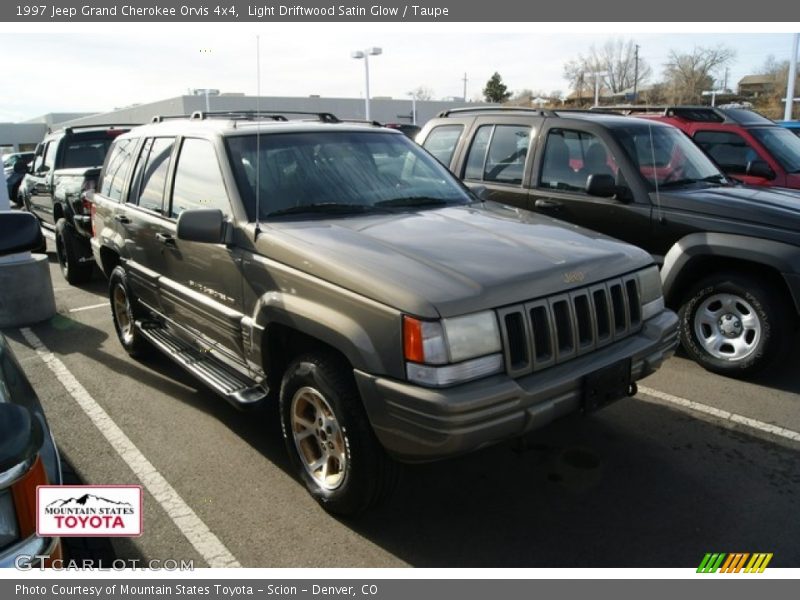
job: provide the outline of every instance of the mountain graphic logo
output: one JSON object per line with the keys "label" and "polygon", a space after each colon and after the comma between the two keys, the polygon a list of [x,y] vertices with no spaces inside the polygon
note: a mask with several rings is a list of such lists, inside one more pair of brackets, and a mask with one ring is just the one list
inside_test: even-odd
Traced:
{"label": "mountain graphic logo", "polygon": [[58,499],[48,504],[46,508],[79,507],[94,507],[112,505],[117,506],[134,507],[130,502],[120,502],[92,494],[88,493],[76,498],[74,496],[67,499]]}

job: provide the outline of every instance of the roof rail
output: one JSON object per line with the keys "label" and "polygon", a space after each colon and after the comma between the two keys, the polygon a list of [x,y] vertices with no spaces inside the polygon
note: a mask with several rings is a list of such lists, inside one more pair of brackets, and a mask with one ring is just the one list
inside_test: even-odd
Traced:
{"label": "roof rail", "polygon": [[607,109],[606,107],[594,107],[587,109],[555,109],[553,112],[559,116],[565,113],[570,114],[583,114],[616,115],[620,114],[616,111]]}
{"label": "roof rail", "polygon": [[[81,129],[117,128],[136,127],[142,125],[142,123],[112,123],[110,124],[98,124],[76,125],[64,127],[63,130],[66,134],[71,134],[74,130]],[[53,130],[58,132],[58,129]]]}
{"label": "roof rail", "polygon": [[487,106],[479,107],[463,107],[443,110],[436,115],[441,118],[456,114],[480,113],[485,112],[510,112],[533,113],[543,116],[554,116],[554,112],[551,110],[523,107]]}
{"label": "roof rail", "polygon": [[588,111],[595,112],[604,112],[627,115],[632,113],[641,112],[659,114],[663,114],[668,107],[664,105],[610,105],[606,106],[592,107]]}
{"label": "roof rail", "polygon": [[328,112],[284,110],[275,110],[271,111],[257,110],[233,110],[231,111],[196,111],[191,114],[190,119],[197,120],[202,120],[210,118],[224,118],[238,120],[270,119],[277,121],[287,121],[286,115],[308,115],[315,116],[319,121],[327,123],[337,123],[341,122],[336,116]]}
{"label": "roof rail", "polygon": [[346,119],[339,119],[339,122],[346,123],[360,123],[367,124],[378,127],[384,127],[387,126],[375,120],[357,119],[344,118]]}

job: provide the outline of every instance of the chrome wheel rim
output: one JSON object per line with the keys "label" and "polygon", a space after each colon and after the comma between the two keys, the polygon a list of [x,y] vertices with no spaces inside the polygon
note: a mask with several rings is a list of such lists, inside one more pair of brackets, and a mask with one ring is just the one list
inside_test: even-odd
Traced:
{"label": "chrome wheel rim", "polygon": [[694,332],[700,344],[706,352],[715,358],[730,361],[740,361],[750,356],[757,348],[763,332],[763,325],[752,305],[738,295],[726,293],[720,293],[709,296],[699,305],[694,317]]}
{"label": "chrome wheel rim", "polygon": [[122,340],[127,345],[131,343],[133,339],[133,320],[130,305],[127,294],[124,288],[121,284],[117,284],[114,288],[113,295],[113,300],[114,314]]}
{"label": "chrome wheel rim", "polygon": [[291,429],[296,450],[306,472],[322,489],[334,490],[342,484],[348,468],[346,446],[341,428],[331,407],[322,394],[312,387],[303,387],[295,392],[291,402]]}

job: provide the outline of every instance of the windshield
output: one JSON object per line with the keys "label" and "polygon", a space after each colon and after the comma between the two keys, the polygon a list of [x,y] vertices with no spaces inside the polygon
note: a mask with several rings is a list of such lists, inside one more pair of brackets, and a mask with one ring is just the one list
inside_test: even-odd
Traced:
{"label": "windshield", "polygon": [[754,128],[750,130],[752,134],[769,152],[788,173],[796,173],[800,172],[800,139],[787,129],[776,127],[769,127],[765,128]]}
{"label": "windshield", "polygon": [[650,126],[645,123],[627,126],[615,129],[614,134],[637,168],[651,189],[664,186],[669,187],[699,182],[720,183],[728,181],[715,164],[684,134],[676,128],[664,126]]}
{"label": "windshield", "polygon": [[260,135],[260,149],[255,135],[228,137],[227,144],[233,169],[241,197],[252,220],[255,214],[255,192],[257,184],[260,191],[260,220],[281,215],[320,212],[343,214],[395,210],[404,207],[415,208],[467,203],[473,200],[456,179],[437,161],[404,135],[369,131],[362,132],[326,131]]}

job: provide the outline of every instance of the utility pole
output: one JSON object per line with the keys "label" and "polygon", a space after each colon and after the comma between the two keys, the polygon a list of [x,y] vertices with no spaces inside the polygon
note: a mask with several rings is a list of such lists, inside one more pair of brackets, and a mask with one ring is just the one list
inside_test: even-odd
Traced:
{"label": "utility pole", "polygon": [[637,100],[638,82],[638,77],[639,55],[639,49],[640,47],[637,43],[635,46],[635,69],[633,91],[633,104],[636,104]]}
{"label": "utility pole", "polygon": [[466,102],[467,100],[467,84],[468,80],[467,78],[467,74],[465,71],[463,79],[463,101]]}
{"label": "utility pole", "polygon": [[795,85],[797,74],[798,44],[800,38],[800,34],[796,33],[793,36],[793,46],[788,77],[787,90],[784,116],[784,120],[791,120],[794,100],[795,89]]}
{"label": "utility pole", "polygon": [[728,87],[729,67],[726,67],[725,71],[724,80],[722,88],[722,89],[727,91]]}

